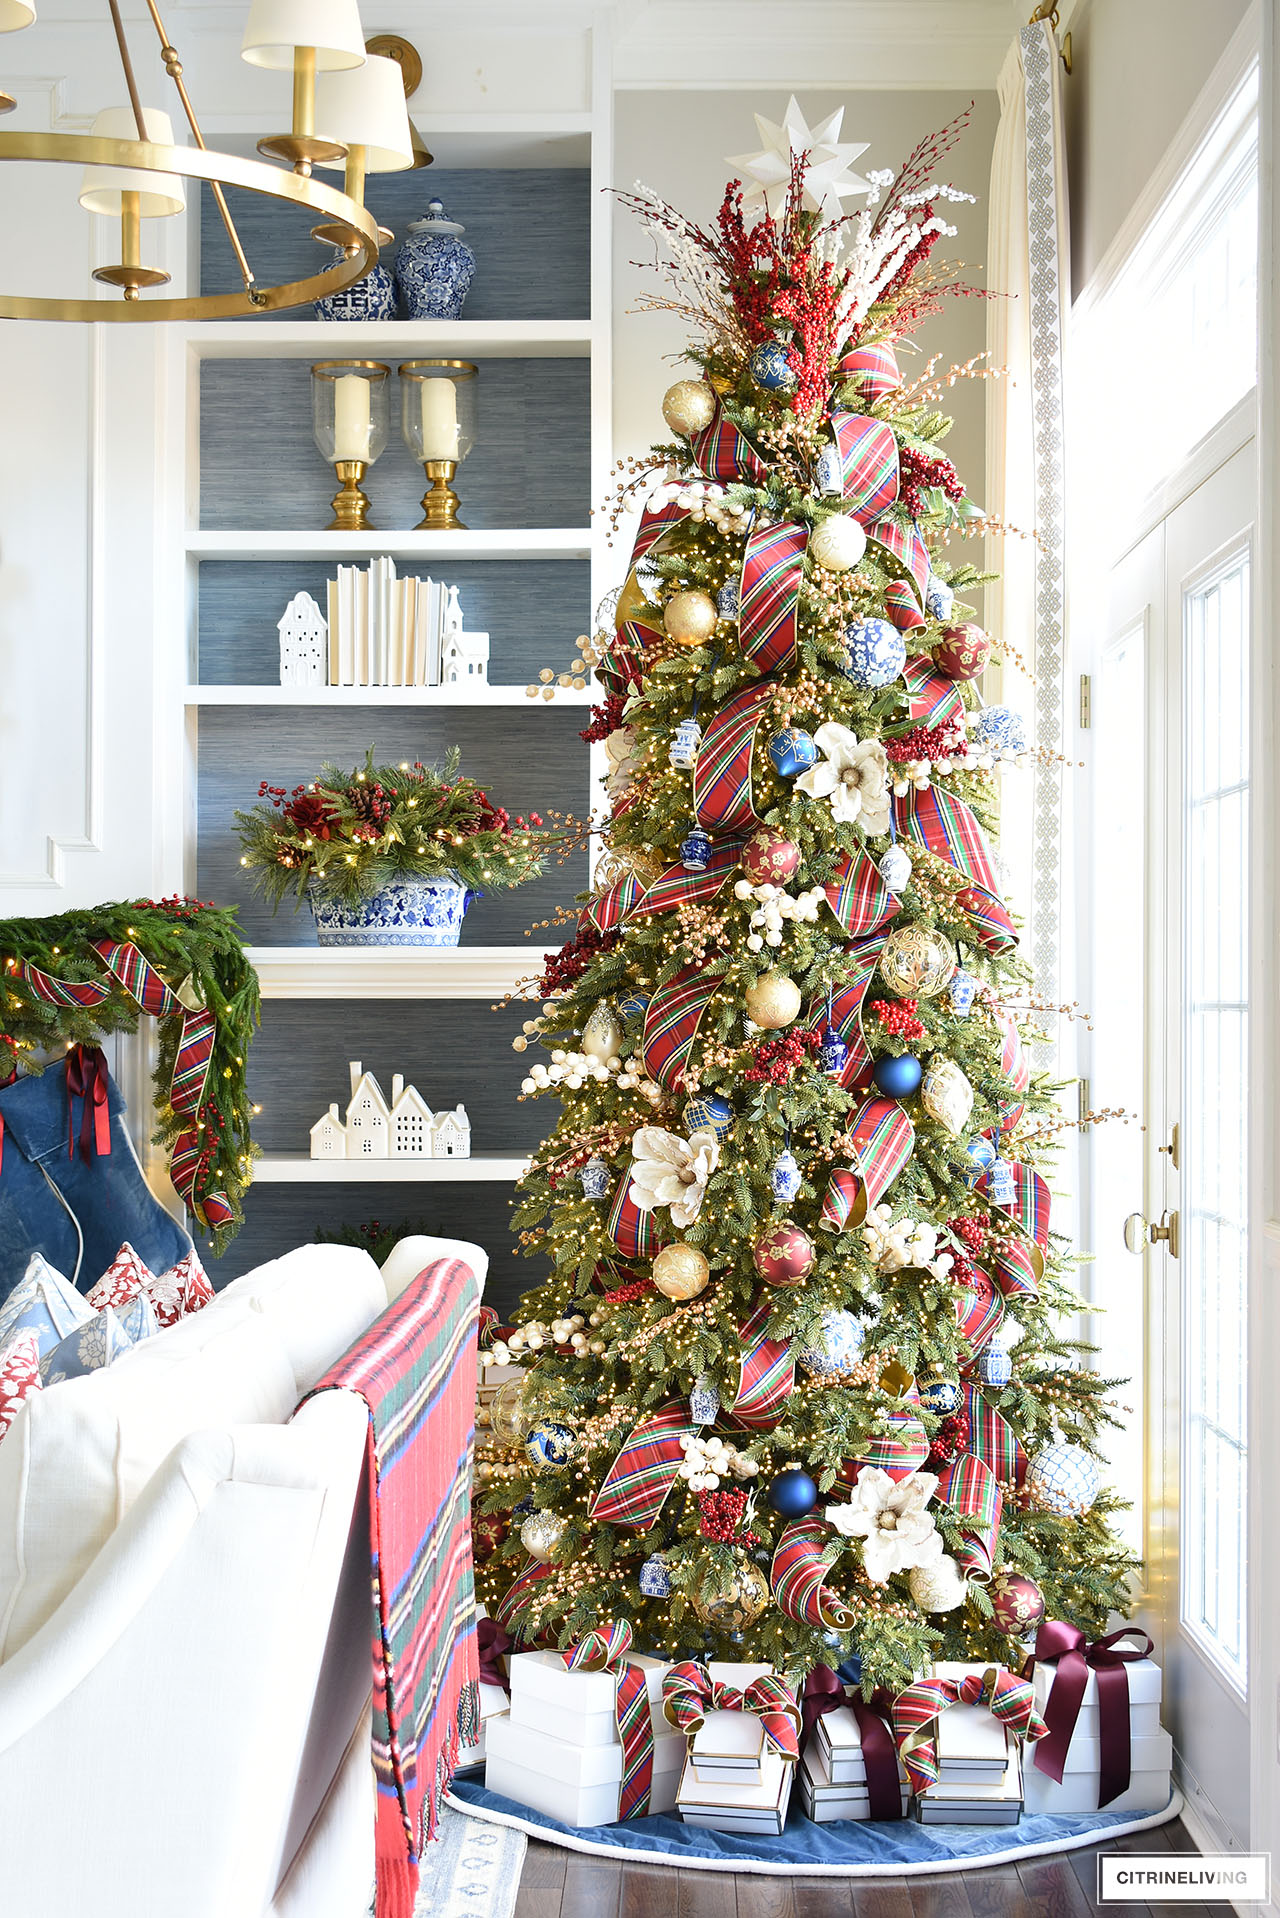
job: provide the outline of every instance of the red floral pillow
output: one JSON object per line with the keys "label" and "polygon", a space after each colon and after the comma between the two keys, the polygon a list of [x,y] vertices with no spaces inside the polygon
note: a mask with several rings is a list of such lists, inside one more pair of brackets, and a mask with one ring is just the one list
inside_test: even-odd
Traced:
{"label": "red floral pillow", "polygon": [[147,1296],[154,1310],[159,1327],[163,1329],[209,1304],[216,1296],[194,1248],[163,1275],[154,1275],[129,1243],[125,1242],[111,1265],[87,1295],[87,1303],[99,1311],[108,1306],[118,1309],[128,1304],[141,1293]]}
{"label": "red floral pillow", "polygon": [[26,1331],[18,1334],[0,1354],[0,1438],[6,1433],[27,1397],[41,1388],[39,1339],[35,1331]]}

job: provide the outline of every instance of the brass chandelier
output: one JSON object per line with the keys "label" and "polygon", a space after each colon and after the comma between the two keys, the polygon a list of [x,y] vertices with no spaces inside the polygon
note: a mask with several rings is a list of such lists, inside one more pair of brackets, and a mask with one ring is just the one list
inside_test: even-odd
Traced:
{"label": "brass chandelier", "polygon": [[[209,150],[184,80],[182,60],[167,33],[155,0],[145,0],[165,64],[195,144],[175,145],[168,114],[142,105],[117,0],[107,0],[130,105],[100,112],[89,135],[0,131],[0,160],[73,164],[85,168],[79,202],[89,211],[119,219],[119,261],[94,269],[93,278],[123,294],[122,300],[0,295],[0,318],[124,322],[226,318],[282,311],[330,296],[362,278],[377,262],[380,246],[391,237],[363,206],[366,173],[430,164],[430,157],[408,118],[405,97],[422,71],[402,42],[375,41],[367,51],[355,0],[252,0],[241,55],[250,64],[293,71],[292,129],[258,141],[262,161]],[[208,182],[243,282],[235,291],[175,298],[141,298],[142,292],[167,284],[169,274],[142,263],[141,231],[144,219],[183,211],[186,179]],[[339,248],[337,257],[305,279],[264,284],[255,276],[226,200],[228,185],[307,210],[320,218],[312,235]],[[35,20],[34,0],[0,0],[0,34],[27,26]],[[342,189],[313,178],[315,166],[343,168]],[[15,106],[11,95],[0,92],[0,114]]]}

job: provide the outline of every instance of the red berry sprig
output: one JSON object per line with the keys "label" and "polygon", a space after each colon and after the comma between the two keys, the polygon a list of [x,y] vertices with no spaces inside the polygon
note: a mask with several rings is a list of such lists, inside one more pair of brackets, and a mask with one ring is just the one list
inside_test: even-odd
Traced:
{"label": "red berry sprig", "polygon": [[944,456],[928,457],[907,446],[900,446],[900,498],[914,518],[925,510],[924,492],[939,488],[953,501],[964,499],[965,491],[953,462]]}
{"label": "red berry sprig", "polygon": [[749,1494],[743,1490],[702,1491],[696,1496],[699,1512],[699,1531],[702,1536],[717,1542],[727,1542],[734,1538],[744,1515]]}
{"label": "red berry sprig", "polygon": [[910,1042],[924,1038],[926,1029],[917,1016],[918,999],[910,998],[898,1000],[878,999],[871,1004],[870,1011],[880,1022],[887,1033]]}
{"label": "red berry sprig", "polygon": [[579,732],[579,737],[588,744],[604,741],[615,730],[622,725],[625,696],[620,693],[610,693],[603,702],[591,707],[591,719],[589,725]]}
{"label": "red berry sprig", "polygon": [[967,737],[962,723],[950,722],[932,727],[919,726],[884,742],[886,755],[890,762],[900,764],[918,761],[933,761],[961,756],[967,751]]}
{"label": "red berry sprig", "polygon": [[970,1437],[970,1423],[967,1413],[959,1412],[947,1417],[943,1420],[931,1444],[926,1463],[926,1470],[935,1471],[953,1462],[956,1456],[968,1448]]}
{"label": "red berry sprig", "polygon": [[763,1042],[754,1049],[752,1064],[744,1069],[742,1076],[747,1081],[779,1085],[785,1083],[799,1066],[808,1062],[821,1046],[821,1035],[816,1031],[791,1032],[780,1039]]}

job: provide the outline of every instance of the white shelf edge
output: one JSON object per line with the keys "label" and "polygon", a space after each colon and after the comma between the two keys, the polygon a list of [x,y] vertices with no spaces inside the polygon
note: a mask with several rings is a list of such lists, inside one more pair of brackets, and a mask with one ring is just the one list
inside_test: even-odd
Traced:
{"label": "white shelf edge", "polygon": [[411,687],[389,686],[359,687],[251,685],[195,685],[184,688],[184,705],[189,708],[209,706],[332,707],[336,708],[392,705],[452,708],[485,707],[553,709],[561,703],[581,707],[590,703],[591,688],[556,688],[554,701],[530,697],[524,685],[500,685],[474,689],[464,685],[440,687]]}
{"label": "white shelf edge", "polygon": [[255,531],[188,529],[184,535],[184,547],[189,556],[213,558],[349,559],[386,555],[407,559],[484,558],[511,560],[546,558],[590,559],[591,529],[502,529],[452,532],[421,532],[411,529],[362,532],[330,532],[312,529]]}
{"label": "white shelf edge", "polygon": [[495,999],[514,991],[521,980],[539,974],[552,948],[529,945],[415,950],[396,948],[334,949],[330,948],[249,946],[245,954],[257,972],[264,999],[302,1000]]}
{"label": "white shelf edge", "polygon": [[521,1177],[530,1163],[527,1157],[478,1154],[469,1158],[413,1159],[314,1160],[301,1155],[269,1153],[253,1161],[253,1183],[413,1183],[498,1181],[511,1183]]}
{"label": "white shelf edge", "polygon": [[419,321],[407,320],[342,322],[248,319],[197,323],[184,328],[186,343],[194,359],[287,358],[332,351],[341,341],[345,356],[377,350],[392,355],[409,355],[428,346],[434,353],[446,349],[460,357],[495,358],[589,357],[595,340],[591,319],[527,321]]}

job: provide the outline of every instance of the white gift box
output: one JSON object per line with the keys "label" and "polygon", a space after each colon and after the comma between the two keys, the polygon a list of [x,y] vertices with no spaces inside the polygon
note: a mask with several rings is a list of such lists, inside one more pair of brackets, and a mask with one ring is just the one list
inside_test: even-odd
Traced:
{"label": "white gift box", "polygon": [[[1078,1727],[1068,1750],[1062,1781],[1057,1782],[1035,1764],[1035,1746],[1028,1746],[1023,1777],[1026,1810],[1064,1816],[1098,1811],[1101,1750],[1098,1735],[1082,1736]],[[1169,1733],[1158,1730],[1153,1734],[1130,1738],[1130,1787],[1104,1807],[1104,1811],[1158,1811],[1168,1804],[1171,1786],[1172,1741]]]}
{"label": "white gift box", "polygon": [[785,1826],[794,1766],[769,1748],[763,1753],[759,1783],[733,1783],[702,1781],[690,1758],[684,1765],[676,1803],[684,1823],[708,1829],[779,1836]]}
{"label": "white gift box", "polygon": [[[817,1721],[816,1740],[811,1743],[810,1750],[817,1750],[825,1782],[838,1787],[858,1787],[866,1789],[866,1768],[858,1720],[849,1706],[843,1706],[821,1716]],[[906,1777],[899,1762],[899,1776]]]}
{"label": "white gift box", "polygon": [[[824,1757],[816,1740],[812,1740],[800,1760],[799,1783],[803,1810],[813,1822],[866,1821],[870,1819],[869,1791],[865,1781],[859,1784],[833,1782],[825,1768]],[[904,1809],[909,1805],[909,1786],[902,1779],[900,1788]]]}
{"label": "white gift box", "polygon": [[509,1710],[509,1698],[505,1688],[481,1681],[479,1688],[480,1731],[477,1741],[473,1745],[461,1748],[458,1764],[459,1770],[477,1766],[485,1761],[487,1751],[486,1734],[488,1722],[497,1717],[506,1715]]}
{"label": "white gift box", "polygon": [[[569,1672],[559,1653],[538,1651],[512,1654],[508,1661],[512,1723],[545,1732],[570,1744],[605,1747],[617,1744],[615,1705],[616,1670]],[[668,1667],[665,1661],[645,1655],[630,1655],[627,1662],[646,1672],[654,1734],[672,1731],[662,1714],[661,1679]]]}
{"label": "white gift box", "polygon": [[[618,1820],[624,1753],[615,1733],[613,1744],[575,1744],[556,1737],[543,1729],[518,1723],[510,1715],[493,1720],[487,1728],[486,1788],[571,1826],[596,1826]],[[673,1811],[687,1751],[684,1737],[669,1729],[655,1738],[649,1813]]]}
{"label": "white gift box", "polygon": [[[937,1751],[941,1780],[961,1784],[1002,1784],[1008,1762],[1008,1740],[1005,1728],[986,1704],[955,1703],[940,1712],[937,1722]],[[968,1677],[983,1677],[991,1668],[990,1662],[936,1661],[931,1671],[934,1679],[962,1680]]]}
{"label": "white gift box", "polygon": [[[1124,1665],[1128,1681],[1130,1708],[1130,1734],[1133,1741],[1157,1736],[1161,1729],[1159,1719],[1162,1690],[1162,1669],[1152,1660],[1144,1659]],[[1078,1741],[1094,1739],[1098,1736],[1098,1705],[1097,1672],[1089,1669],[1079,1714],[1072,1738],[1072,1750]],[[1034,1669],[1032,1681],[1038,1709],[1044,1715],[1057,1671],[1057,1663],[1038,1662]],[[1069,1749],[1068,1768],[1074,1768]]]}
{"label": "white gift box", "polygon": [[1013,1743],[1004,1772],[988,1783],[948,1783],[942,1779],[915,1797],[916,1818],[923,1824],[977,1824],[1012,1825],[1019,1822],[1022,1808],[1022,1781],[1018,1747]]}
{"label": "white gift box", "polygon": [[691,1761],[701,1782],[761,1783],[764,1743],[763,1727],[759,1717],[748,1711],[710,1710],[690,1742],[689,1751]]}

